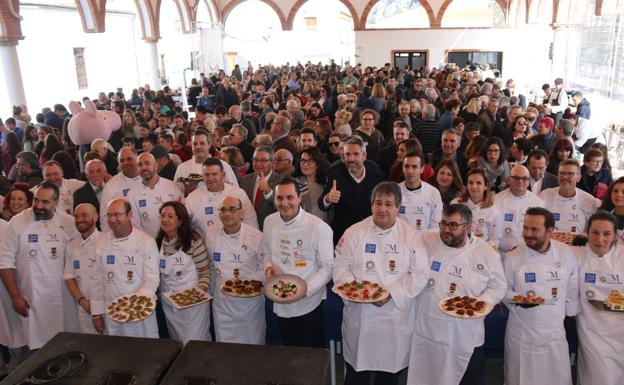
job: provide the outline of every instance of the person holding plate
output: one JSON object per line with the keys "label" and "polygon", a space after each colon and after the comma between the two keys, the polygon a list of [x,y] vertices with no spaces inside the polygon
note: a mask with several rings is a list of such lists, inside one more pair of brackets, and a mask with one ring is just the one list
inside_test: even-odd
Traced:
{"label": "person holding plate", "polygon": [[[181,292],[190,289],[197,288],[200,292],[207,293],[211,282],[211,271],[210,260],[202,237],[191,228],[191,220],[185,205],[178,201],[168,201],[160,207],[160,230],[156,238],[156,243],[160,250],[160,285],[161,297],[164,293]],[[191,340],[210,341],[210,307],[208,302],[182,309],[175,309],[172,304],[167,301],[162,301],[163,308],[170,337],[185,343]]]}
{"label": "person holding plate", "polygon": [[344,302],[342,330],[346,368],[345,385],[368,383],[371,376],[375,374],[375,385],[398,385],[400,371],[408,367],[412,332],[416,316],[414,299],[427,284],[427,253],[417,230],[399,217],[402,197],[402,188],[394,182],[382,182],[373,189],[371,197],[372,215],[348,228],[336,246],[333,279],[338,286],[356,280],[377,283],[390,294],[386,297],[371,303]]}
{"label": "person holding plate", "polygon": [[568,246],[550,238],[555,226],[555,216],[549,210],[539,207],[530,207],[525,214],[523,228],[524,243],[508,253],[504,261],[504,269],[508,284],[506,298],[511,299],[516,295],[543,298],[547,303],[529,308],[509,303],[509,318],[506,326],[504,354],[505,385],[543,384],[556,385],[572,385],[570,361],[564,325],[565,316],[575,316],[578,311],[578,264],[573,250]]}
{"label": "person holding plate", "polygon": [[265,219],[264,228],[260,249],[264,267],[265,276],[268,281],[273,275],[289,274],[297,276],[304,280],[307,288],[304,296],[293,303],[274,303],[274,311],[277,316],[280,336],[284,345],[289,346],[323,347],[323,313],[322,302],[327,296],[326,285],[330,280],[334,261],[332,229],[319,218],[305,211],[301,206],[302,196],[299,184],[293,178],[284,178],[276,184],[274,198],[278,212],[270,215]]}
{"label": "person holding plate", "polygon": [[231,284],[238,279],[242,281],[264,281],[263,266],[259,251],[262,233],[254,227],[242,222],[245,215],[241,200],[236,197],[232,196],[225,196],[218,209],[220,222],[208,227],[205,236],[208,253],[216,270],[214,296],[212,304],[216,341],[223,342],[253,344],[264,344],[266,327],[265,320],[265,301],[261,289],[257,293],[243,294],[238,298],[235,292],[223,293],[226,288],[226,282]]}
{"label": "person holding plate", "polygon": [[602,301],[608,298],[612,291],[624,292],[624,250],[621,245],[617,245],[617,218],[613,215],[604,211],[599,211],[589,218],[587,228],[588,242],[585,247],[574,249],[577,253],[579,264],[580,290],[580,309],[577,318],[578,333],[580,341],[578,365],[578,375],[579,383],[583,385],[615,385],[620,384],[624,375],[624,362],[621,357],[624,350],[624,336],[621,332],[622,316],[618,314],[595,310],[589,300],[596,300]]}
{"label": "person holding plate", "polygon": [[[422,236],[429,258],[429,280],[425,288],[416,300],[416,319],[413,335],[407,383],[411,385],[462,385],[483,384],[485,364],[484,357],[484,316],[503,298],[507,286],[499,254],[484,240],[471,234],[473,220],[470,208],[462,204],[451,204],[443,210],[442,220],[439,224],[439,231],[425,232]],[[460,309],[452,314],[448,308],[441,309],[440,305],[449,299],[463,297],[476,299],[483,308],[477,313],[471,310],[473,315]]]}

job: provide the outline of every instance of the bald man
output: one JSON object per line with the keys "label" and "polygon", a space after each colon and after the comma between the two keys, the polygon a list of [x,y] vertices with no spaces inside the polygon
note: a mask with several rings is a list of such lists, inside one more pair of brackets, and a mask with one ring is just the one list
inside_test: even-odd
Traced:
{"label": "bald man", "polygon": [[274,171],[278,173],[282,177],[288,177],[292,176],[294,172],[293,161],[293,154],[289,150],[285,149],[280,149],[275,152],[274,167]]}
{"label": "bald man", "polygon": [[160,217],[159,210],[163,203],[176,200],[183,202],[183,195],[174,182],[165,178],[160,177],[157,173],[157,164],[154,156],[150,153],[142,153],[137,158],[139,173],[141,177],[141,184],[131,189],[127,195],[127,199],[132,208],[132,221],[133,225],[142,229],[148,234],[155,238],[160,230]]}
{"label": "bald man", "polygon": [[94,293],[91,302],[91,309],[95,330],[104,330],[109,335],[158,338],[158,328],[155,313],[140,321],[131,323],[121,323],[113,320],[106,314],[106,307],[115,299],[124,295],[137,294],[155,298],[157,289],[159,285],[159,251],[154,238],[132,225],[132,214],[130,205],[124,198],[118,198],[109,203],[106,210],[108,225],[111,231],[102,234],[96,245],[95,255],[100,265],[99,273],[94,284]]}
{"label": "bald man", "polygon": [[[108,174],[104,162],[98,159],[95,159],[88,161],[85,167],[85,173],[88,181],[80,188],[73,192],[73,201],[74,209],[81,204],[88,203],[94,206],[97,212],[100,213],[100,198],[102,194],[106,179]],[[98,229],[99,227],[99,219],[98,221]]]}
{"label": "bald man", "polygon": [[495,195],[494,205],[499,211],[503,218],[503,237],[500,243],[499,249],[501,253],[505,253],[524,242],[522,234],[525,212],[529,207],[544,207],[544,201],[528,189],[530,185],[530,175],[528,170],[525,166],[517,165],[511,170],[511,174],[507,181],[509,188]]}
{"label": "bald man", "polygon": [[103,329],[97,330],[93,325],[91,313],[91,300],[93,296],[95,283],[101,267],[95,255],[95,247],[101,235],[96,226],[99,217],[96,209],[92,204],[87,203],[76,206],[73,214],[76,228],[80,234],[72,239],[68,244],[63,278],[70,292],[77,304],[77,310],[80,332],[89,334],[102,333]]}

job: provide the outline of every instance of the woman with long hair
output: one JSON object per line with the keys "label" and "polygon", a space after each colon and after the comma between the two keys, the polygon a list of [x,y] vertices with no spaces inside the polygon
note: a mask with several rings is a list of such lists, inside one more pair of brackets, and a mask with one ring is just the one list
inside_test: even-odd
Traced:
{"label": "woman with long hair", "polygon": [[499,192],[507,187],[506,180],[511,174],[509,164],[507,160],[507,152],[502,140],[497,137],[490,137],[486,142],[482,149],[481,154],[477,161],[477,166],[482,168],[485,170],[491,189],[495,192]]}
{"label": "woman with long hair", "polygon": [[[580,287],[580,310],[576,317],[579,340],[578,369],[578,375],[579,383],[584,384],[616,385],[620,384],[624,375],[624,365],[622,365],[621,354],[624,349],[624,336],[621,332],[621,319],[617,315],[606,312],[596,311],[591,302],[597,300],[601,303],[615,293],[624,293],[624,281],[617,278],[624,276],[624,248],[617,244],[617,231],[618,221],[613,215],[603,211],[598,211],[589,218],[587,228],[588,243],[583,247],[575,247],[579,267]],[[623,299],[619,297],[620,304]]]}
{"label": "woman with long hair", "polygon": [[452,200],[459,196],[463,190],[464,187],[459,169],[456,163],[452,160],[442,159],[435,168],[435,172],[433,177],[429,179],[429,183],[438,189],[440,193],[444,207],[448,206]]}
{"label": "woman with long hair", "polygon": [[560,162],[572,158],[574,151],[573,143],[569,139],[563,138],[555,141],[552,149],[549,155],[549,160],[547,168],[548,172],[554,175],[558,175],[558,170]]}
{"label": "woman with long hair", "polygon": [[[160,288],[161,296],[166,293],[179,292],[195,288],[207,294],[211,283],[211,263],[202,237],[192,229],[190,216],[185,206],[177,201],[170,201],[163,204],[160,209],[160,223],[161,227],[156,239],[160,252]],[[178,311],[168,301],[162,301],[168,329],[171,337],[184,343],[190,340],[210,341],[210,307],[208,302]]]}
{"label": "woman with long hair", "polygon": [[300,183],[303,200],[302,205],[306,211],[320,218],[325,222],[329,222],[328,211],[320,209],[318,205],[319,197],[322,195],[324,186],[326,182],[329,165],[327,161],[319,149],[315,147],[308,147],[301,151],[300,160],[297,170],[295,172],[295,179]]}
{"label": "woman with long hair", "polygon": [[39,158],[40,167],[43,168],[43,166],[47,161],[52,159],[53,155],[57,152],[65,150],[64,146],[58,139],[56,135],[52,134],[48,134],[45,138],[44,143],[44,147]]}
{"label": "woman with long hair", "polygon": [[24,151],[28,151],[36,153],[36,149],[38,141],[38,136],[37,129],[34,125],[29,125],[26,129],[24,138],[24,142],[23,147]]}
{"label": "woman with long hair", "polygon": [[500,211],[494,205],[494,193],[491,191],[485,170],[481,168],[472,168],[467,175],[467,183],[460,197],[454,199],[452,203],[461,203],[467,205],[471,210],[473,214],[472,232],[475,236],[480,237],[492,245],[498,247],[503,234],[503,229]]}
{"label": "woman with long hair", "polygon": [[2,218],[8,221],[14,216],[31,207],[33,199],[33,195],[28,184],[26,183],[20,183],[18,182],[13,184],[10,191],[5,196],[2,211]]}
{"label": "woman with long hair", "polygon": [[132,137],[136,139],[140,137],[139,127],[139,123],[137,120],[133,110],[126,107],[122,115],[122,122],[121,129],[122,137]]}
{"label": "woman with long hair", "polygon": [[609,187],[606,193],[600,208],[602,210],[608,211],[616,217],[618,221],[617,223],[618,239],[620,243],[624,243],[624,176],[614,181]]}
{"label": "woman with long hair", "polygon": [[13,166],[16,162],[16,156],[21,150],[21,146],[18,137],[16,133],[12,131],[8,131],[5,135],[5,140],[1,147],[0,154],[0,163],[5,176],[9,174],[9,172]]}

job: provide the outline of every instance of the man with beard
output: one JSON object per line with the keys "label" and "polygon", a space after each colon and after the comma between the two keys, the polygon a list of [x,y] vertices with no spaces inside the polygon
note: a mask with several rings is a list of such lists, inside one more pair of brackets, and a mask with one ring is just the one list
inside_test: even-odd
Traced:
{"label": "man with beard", "polygon": [[97,331],[105,330],[107,335],[158,338],[158,329],[155,312],[141,321],[130,323],[121,323],[113,320],[106,314],[106,306],[120,296],[134,294],[155,298],[159,283],[159,251],[154,238],[132,225],[132,217],[131,206],[125,199],[119,198],[110,202],[106,208],[108,225],[111,231],[102,234],[96,245],[95,254],[100,267],[97,281],[93,282],[94,292],[90,303],[94,326]]}
{"label": "man with beard", "polygon": [[461,204],[451,204],[443,210],[442,219],[439,224],[439,231],[435,230],[423,234],[423,240],[429,256],[429,282],[417,299],[416,317],[408,375],[408,385],[453,385],[484,384],[484,318],[465,319],[455,318],[440,311],[439,304],[448,297],[469,296],[485,302],[492,308],[503,298],[507,286],[499,254],[483,239],[471,235],[472,213],[468,206]]}
{"label": "man with beard", "polygon": [[73,331],[74,324],[69,322],[75,322],[77,327],[75,303],[64,286],[62,277],[67,243],[76,233],[72,217],[65,213],[56,210],[59,197],[59,188],[51,182],[43,182],[35,192],[32,208],[25,210],[11,219],[0,243],[0,275],[10,297],[14,311],[21,316],[21,323],[13,332],[20,340],[18,346],[27,345],[29,349],[38,349],[46,343],[57,333],[63,331]]}
{"label": "man with beard", "polygon": [[91,309],[91,301],[94,291],[93,285],[100,267],[95,256],[95,246],[101,234],[96,227],[98,216],[96,209],[93,205],[87,203],[78,205],[74,211],[75,227],[81,235],[72,239],[67,246],[67,256],[63,278],[71,294],[78,305],[77,310],[80,332],[89,334],[102,333],[104,330],[96,330],[92,322]]}
{"label": "man with beard", "polygon": [[579,304],[578,264],[573,251],[567,245],[550,239],[555,226],[555,216],[549,211],[540,207],[531,207],[526,212],[523,227],[524,242],[508,254],[504,261],[504,269],[508,284],[506,297],[510,299],[517,295],[541,297],[553,304],[527,308],[511,304],[505,337],[504,363],[505,384],[510,385],[535,384],[540,383],[552,385],[572,385],[572,377],[564,321],[565,316],[574,316],[578,312]]}
{"label": "man with beard", "polygon": [[132,188],[127,195],[127,199],[132,207],[132,218],[133,225],[139,227],[148,234],[155,238],[160,230],[160,215],[159,210],[163,203],[174,200],[183,201],[183,197],[181,193],[174,182],[165,178],[161,178],[157,173],[157,165],[154,156],[150,153],[142,153],[137,159],[142,183]]}

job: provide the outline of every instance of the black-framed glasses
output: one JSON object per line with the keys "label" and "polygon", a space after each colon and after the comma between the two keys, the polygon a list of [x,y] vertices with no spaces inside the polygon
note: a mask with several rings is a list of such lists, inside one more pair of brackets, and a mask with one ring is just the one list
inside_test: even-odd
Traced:
{"label": "black-framed glasses", "polygon": [[338,141],[336,142],[329,142],[329,146],[339,146],[340,142]]}
{"label": "black-framed glasses", "polygon": [[313,164],[317,162],[313,159],[301,159],[300,162],[302,165],[305,164]]}
{"label": "black-framed glasses", "polygon": [[241,210],[243,208],[241,207],[222,207],[218,209],[221,213],[235,213]]}
{"label": "black-framed glasses", "polygon": [[448,227],[449,230],[454,231],[458,229],[460,225],[461,226],[466,225],[467,223],[447,222],[443,220],[438,223],[440,229],[443,229]]}
{"label": "black-framed glasses", "polygon": [[524,177],[512,175],[511,178],[516,181],[520,181],[525,182],[529,181],[530,178],[528,177]]}

